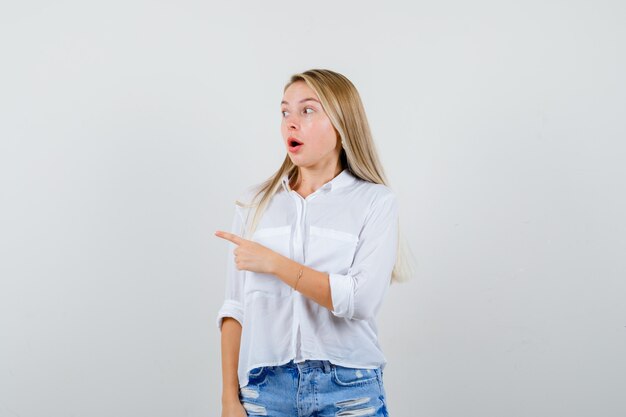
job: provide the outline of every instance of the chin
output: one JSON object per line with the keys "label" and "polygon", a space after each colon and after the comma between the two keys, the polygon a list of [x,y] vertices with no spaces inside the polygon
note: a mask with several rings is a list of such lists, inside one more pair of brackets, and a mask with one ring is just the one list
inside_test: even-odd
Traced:
{"label": "chin", "polygon": [[304,165],[304,163],[302,159],[296,157],[295,159],[289,152],[288,155],[291,161],[294,165],[299,166],[299,167]]}

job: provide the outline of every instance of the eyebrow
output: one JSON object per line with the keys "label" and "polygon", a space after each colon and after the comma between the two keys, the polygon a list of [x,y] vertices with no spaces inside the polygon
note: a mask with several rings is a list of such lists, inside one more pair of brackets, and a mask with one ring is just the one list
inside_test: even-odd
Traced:
{"label": "eyebrow", "polygon": [[[305,98],[299,101],[299,103],[302,103],[306,101],[315,101],[321,104],[320,101],[314,98],[310,97],[306,98]],[[281,105],[284,104],[290,104],[287,101],[283,100],[282,102],[281,100]]]}

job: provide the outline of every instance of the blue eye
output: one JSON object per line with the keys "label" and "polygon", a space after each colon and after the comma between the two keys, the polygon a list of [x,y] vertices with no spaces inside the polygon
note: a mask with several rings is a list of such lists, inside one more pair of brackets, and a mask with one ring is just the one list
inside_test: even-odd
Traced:
{"label": "blue eye", "polygon": [[[306,111],[306,110],[310,110],[313,111],[313,109],[309,107],[307,107],[304,109],[306,113]],[[307,113],[307,114],[311,114],[309,113]]]}

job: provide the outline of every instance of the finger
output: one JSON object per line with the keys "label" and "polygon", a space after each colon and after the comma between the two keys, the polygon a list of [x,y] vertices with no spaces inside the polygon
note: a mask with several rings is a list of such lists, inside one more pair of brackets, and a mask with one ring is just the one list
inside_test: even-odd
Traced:
{"label": "finger", "polygon": [[215,235],[219,237],[230,241],[238,245],[240,245],[244,240],[244,239],[234,234],[226,232],[221,231],[217,231],[216,230]]}

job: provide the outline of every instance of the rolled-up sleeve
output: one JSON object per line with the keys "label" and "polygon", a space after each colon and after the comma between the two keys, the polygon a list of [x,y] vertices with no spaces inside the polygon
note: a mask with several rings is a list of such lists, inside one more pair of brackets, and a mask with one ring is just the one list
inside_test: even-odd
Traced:
{"label": "rolled-up sleeve", "polygon": [[[227,272],[224,301],[217,315],[216,322],[218,328],[221,332],[221,327],[224,317],[231,317],[235,319],[242,325],[244,316],[244,285],[245,271],[237,269],[234,259],[234,250],[237,244],[228,241],[227,268]],[[230,232],[241,236],[243,229],[243,217],[239,207],[235,205],[235,212]]]}
{"label": "rolled-up sleeve", "polygon": [[329,279],[333,308],[332,312],[335,316],[351,319],[366,320],[374,317],[379,309],[390,283],[391,274],[396,260],[398,245],[398,206],[395,194],[389,193],[373,203],[362,227],[353,262],[346,274],[329,273]]}

